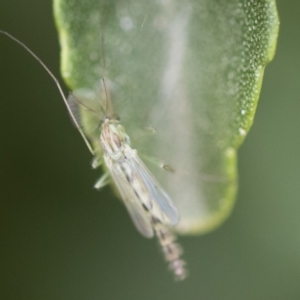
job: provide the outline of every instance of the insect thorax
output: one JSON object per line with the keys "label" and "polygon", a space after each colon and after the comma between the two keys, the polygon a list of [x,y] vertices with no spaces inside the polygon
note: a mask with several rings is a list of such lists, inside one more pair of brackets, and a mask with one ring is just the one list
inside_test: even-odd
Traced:
{"label": "insect thorax", "polygon": [[114,161],[118,161],[122,157],[125,155],[123,153],[125,145],[130,146],[130,138],[126,133],[123,126],[118,122],[120,121],[106,119],[102,125],[101,128],[100,140],[101,144],[104,154]]}

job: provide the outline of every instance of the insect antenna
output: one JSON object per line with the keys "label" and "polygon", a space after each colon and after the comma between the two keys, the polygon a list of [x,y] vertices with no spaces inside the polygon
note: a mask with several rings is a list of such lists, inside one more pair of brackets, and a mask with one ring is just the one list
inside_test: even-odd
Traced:
{"label": "insect antenna", "polygon": [[31,49],[18,39],[7,32],[0,29],[0,33],[5,35],[12,40],[24,48],[29,54],[33,56],[44,69],[50,76],[52,78],[56,85],[61,95],[69,113],[73,122],[80,133],[86,144],[91,153],[94,154],[94,150],[93,149],[87,138],[79,125],[72,111],[64,94],[60,84],[58,80],[45,64]]}

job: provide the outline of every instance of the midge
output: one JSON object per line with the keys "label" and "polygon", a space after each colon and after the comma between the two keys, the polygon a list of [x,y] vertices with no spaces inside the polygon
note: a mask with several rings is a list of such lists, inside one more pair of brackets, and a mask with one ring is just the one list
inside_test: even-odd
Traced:
{"label": "midge", "polygon": [[171,232],[169,228],[175,226],[179,221],[179,215],[177,210],[170,198],[147,168],[138,155],[136,150],[130,147],[130,139],[120,121],[118,116],[113,112],[111,99],[108,94],[108,89],[104,77],[101,81],[105,97],[105,107],[100,107],[104,114],[100,127],[99,146],[103,153],[103,159],[99,159],[80,124],[80,120],[76,115],[76,107],[78,106],[92,113],[96,113],[72,93],[67,100],[58,81],[58,80],[38,56],[23,43],[13,36],[4,31],[0,30],[0,33],[5,35],[20,45],[34,57],[43,67],[55,82],[70,115],[72,120],[82,136],[87,146],[94,157],[93,167],[97,168],[103,161],[109,172],[103,175],[95,185],[96,188],[101,188],[107,181],[107,177],[110,175],[136,227],[141,234],[150,239],[155,233],[162,248],[165,258],[169,265],[170,270],[173,272],[176,280],[182,280],[186,278],[187,274],[185,267],[185,263],[181,258],[182,249],[175,241],[177,237]]}

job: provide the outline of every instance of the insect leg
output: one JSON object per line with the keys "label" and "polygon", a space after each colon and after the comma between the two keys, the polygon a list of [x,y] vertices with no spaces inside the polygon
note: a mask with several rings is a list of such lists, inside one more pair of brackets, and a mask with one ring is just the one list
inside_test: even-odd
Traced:
{"label": "insect leg", "polygon": [[156,132],[156,131],[153,127],[149,126],[144,128],[144,132],[139,136],[135,137],[133,140],[133,142],[136,142],[140,140],[141,139],[154,135]]}
{"label": "insect leg", "polygon": [[104,161],[103,160],[103,159],[96,156],[93,158],[92,164],[91,164],[93,169],[95,169],[102,165]]}
{"label": "insect leg", "polygon": [[165,163],[165,162],[155,158],[140,154],[141,157],[147,161],[157,166],[162,169],[172,173],[176,172],[175,171],[175,169],[167,163]]}
{"label": "insect leg", "polygon": [[108,172],[107,172],[103,174],[99,180],[95,183],[94,188],[99,189],[100,189],[109,183],[109,178],[108,180],[109,174]]}

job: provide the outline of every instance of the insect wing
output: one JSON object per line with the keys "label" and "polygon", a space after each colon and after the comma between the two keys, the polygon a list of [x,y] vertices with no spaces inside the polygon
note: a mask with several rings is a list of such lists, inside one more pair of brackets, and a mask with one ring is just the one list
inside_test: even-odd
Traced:
{"label": "insect wing", "polygon": [[118,165],[113,165],[111,169],[110,168],[111,175],[116,186],[121,196],[134,224],[140,233],[145,237],[149,238],[153,236],[153,232],[152,225],[150,221],[150,216],[148,216],[145,210],[142,206],[142,204],[140,200],[134,192],[132,187],[128,181],[122,176],[120,176],[120,169],[117,169]]}
{"label": "insect wing", "polygon": [[149,210],[152,215],[163,223],[169,225],[176,225],[179,221],[179,215],[177,210],[173,204],[172,200],[160,185],[155,178],[150,172],[138,155],[137,155],[131,148],[127,150],[127,157],[130,157],[131,162],[135,176],[141,182],[143,182],[146,192],[147,190],[148,197],[140,198],[143,203]]}

